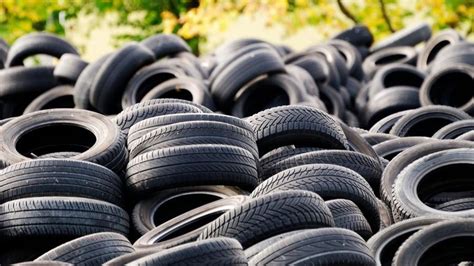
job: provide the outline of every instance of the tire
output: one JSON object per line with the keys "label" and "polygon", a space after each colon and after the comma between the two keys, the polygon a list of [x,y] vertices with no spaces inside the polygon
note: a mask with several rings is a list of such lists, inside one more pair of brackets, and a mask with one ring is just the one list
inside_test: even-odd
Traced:
{"label": "tire", "polygon": [[311,164],[291,168],[281,172],[264,181],[254,190],[250,196],[254,198],[263,195],[283,190],[300,189],[318,193],[324,200],[337,199],[345,199],[353,201],[361,210],[371,226],[372,232],[378,232],[380,225],[380,218],[375,195],[370,186],[359,174],[347,168],[335,165],[325,164]]}
{"label": "tire", "polygon": [[392,159],[388,165],[386,166],[382,175],[381,184],[381,197],[384,202],[390,205],[392,200],[392,187],[401,171],[407,167],[410,164],[418,159],[433,153],[445,150],[464,148],[474,148],[474,144],[464,141],[444,140],[446,141],[433,141],[416,145],[403,151]]}
{"label": "tire", "polygon": [[253,130],[251,124],[244,120],[231,116],[214,113],[186,113],[182,114],[173,114],[160,116],[146,119],[142,121],[137,123],[130,128],[128,135],[128,147],[133,146],[136,141],[146,134],[152,131],[161,127],[177,123],[185,122],[198,121],[211,121],[220,122],[232,125],[248,131],[249,133],[253,134]]}
{"label": "tire", "polygon": [[308,230],[286,237],[271,245],[255,256],[249,262],[250,265],[269,265],[273,264],[290,265],[296,264],[337,265],[375,265],[374,259],[364,240],[357,234],[349,230],[337,228],[323,228],[319,229]]}
{"label": "tire", "polygon": [[474,257],[470,245],[474,236],[474,219],[458,219],[456,220],[444,221],[426,227],[414,234],[401,245],[393,260],[393,265],[413,265],[413,263],[418,263],[421,265],[438,264],[445,265],[455,264],[464,261],[473,261]]}
{"label": "tire", "polygon": [[380,50],[369,55],[364,61],[363,66],[364,72],[368,78],[372,78],[378,70],[382,67],[386,65],[395,63],[402,64],[414,65],[416,63],[417,53],[415,48],[407,46],[399,46]]}
{"label": "tire", "polygon": [[443,211],[454,212],[471,210],[474,209],[474,198],[462,198],[443,203],[436,206],[436,209]]}
{"label": "tire", "polygon": [[246,201],[248,197],[242,196],[235,196],[218,200],[194,209],[182,214],[153,229],[145,234],[135,242],[134,246],[140,249],[150,247],[156,247],[169,248],[191,242],[195,241],[206,227],[211,222],[222,215],[226,212],[238,207]]}
{"label": "tire", "polygon": [[140,44],[148,48],[153,52],[154,56],[157,60],[163,57],[167,56],[174,55],[181,52],[191,52],[191,49],[187,43],[182,39],[178,36],[173,34],[157,34],[144,39]]}
{"label": "tire", "polygon": [[56,152],[52,153],[49,153],[42,155],[36,158],[39,159],[64,159],[72,157],[81,154],[78,152]]}
{"label": "tire", "polygon": [[242,247],[235,239],[224,237],[219,237],[181,245],[176,247],[164,250],[141,258],[131,262],[132,265],[243,265],[248,263],[243,252]]}
{"label": "tire", "polygon": [[33,261],[29,261],[27,262],[23,262],[11,264],[13,266],[72,266],[73,264],[63,262],[55,261],[37,261],[39,262]]}
{"label": "tire", "polygon": [[187,113],[201,113],[200,109],[194,106],[183,103],[166,103],[164,102],[146,106],[140,108],[126,109],[117,115],[113,120],[118,126],[123,134],[128,135],[130,128],[134,125],[139,122],[150,118],[155,117],[172,114]]}
{"label": "tire", "polygon": [[55,66],[53,74],[60,83],[69,84],[74,85],[83,70],[87,67],[88,63],[82,60],[79,56],[72,54],[63,54],[59,60],[58,64]]}
{"label": "tire", "polygon": [[9,49],[7,58],[5,63],[5,67],[8,68],[16,66],[23,66],[23,60],[31,56],[40,54],[44,54],[59,58],[64,54],[68,53],[78,55],[77,51],[71,44],[64,40],[54,35],[47,33],[30,33],[16,40],[13,44]]}
{"label": "tire", "polygon": [[89,98],[91,88],[96,77],[99,71],[103,64],[107,61],[111,54],[106,54],[95,61],[86,66],[81,73],[78,78],[74,86],[74,99],[75,107],[81,109],[92,110],[96,110],[91,104]]}
{"label": "tire", "polygon": [[309,47],[306,51],[312,54],[322,55],[326,60],[334,69],[337,74],[338,74],[341,86],[343,86],[347,83],[348,73],[349,73],[345,62],[343,57],[336,48],[326,44],[322,45],[314,45]]}
{"label": "tire", "polygon": [[359,115],[363,113],[365,106],[366,106],[369,99],[368,94],[370,87],[370,83],[367,83],[362,86],[361,87],[357,93],[356,97],[354,101],[354,105],[355,109]]}
{"label": "tire", "polygon": [[214,54],[216,58],[220,61],[220,60],[225,59],[230,55],[248,46],[251,46],[257,44],[265,44],[271,46],[272,45],[262,40],[254,38],[241,38],[236,40],[226,42],[220,45],[214,50]]}
{"label": "tire", "polygon": [[391,212],[389,208],[384,202],[379,199],[377,199],[378,207],[379,207],[379,211],[381,218],[381,227],[380,225],[381,230],[393,224],[393,218]]}
{"label": "tire", "polygon": [[139,102],[144,100],[143,97],[150,91],[155,87],[165,82],[173,79],[178,78],[186,77],[185,72],[181,69],[177,67],[173,66],[168,63],[169,59],[165,61],[159,61],[149,65],[142,68],[134,74],[128,82],[122,97],[121,102],[122,108],[126,109],[127,108],[138,103]]}
{"label": "tire", "polygon": [[[241,191],[233,187],[219,186],[190,186],[163,190],[157,194],[147,198],[138,201],[134,207],[131,215],[133,224],[136,230],[140,235],[144,235],[159,226],[168,221],[200,207],[214,202],[241,194]],[[156,245],[156,241],[163,239],[167,235],[163,235],[156,239],[146,238],[149,240],[143,241],[137,241],[135,246],[145,246],[153,244]]]}
{"label": "tire", "polygon": [[163,250],[162,248],[154,247],[153,248],[143,249],[137,250],[133,252],[119,256],[102,264],[104,266],[122,266],[130,263],[145,256],[153,254]]}
{"label": "tire", "polygon": [[372,44],[374,39],[372,34],[368,28],[364,25],[357,25],[340,33],[333,37],[333,39],[338,39],[346,41],[350,43],[355,46],[361,46],[370,47]]}
{"label": "tire", "polygon": [[455,122],[452,123],[447,125],[436,132],[432,137],[438,139],[455,139],[465,133],[469,132],[474,131],[474,119],[469,119],[471,120],[463,120]]}
{"label": "tire", "polygon": [[341,94],[331,87],[326,86],[322,86],[320,90],[320,98],[323,102],[327,109],[328,113],[335,116],[339,118],[343,117],[346,110],[344,100],[341,95]]}
{"label": "tire", "polygon": [[407,46],[414,46],[422,42],[429,40],[431,36],[431,27],[426,23],[422,23],[417,25],[405,28],[396,32],[377,43],[370,48],[372,53],[392,47]]}
{"label": "tire", "polygon": [[250,116],[266,109],[279,106],[296,104],[304,101],[308,98],[303,83],[287,74],[271,74],[262,79],[257,79],[249,83],[242,89],[242,93],[235,98],[231,113],[234,116],[242,118]]}
{"label": "tire", "polygon": [[143,46],[136,44],[131,44],[125,46],[108,57],[99,70],[90,89],[89,99],[91,103],[96,109],[105,114],[115,114],[121,111],[121,99],[126,87],[127,83],[140,68],[151,63],[155,60],[154,56],[150,50]]}
{"label": "tire", "polygon": [[305,89],[306,89],[306,93],[312,96],[319,97],[319,88],[309,72],[303,68],[296,65],[286,65],[285,68],[288,74],[294,78],[301,81],[302,82]]}
{"label": "tire", "polygon": [[310,147],[296,147],[293,145],[285,146],[271,151],[260,158],[259,163],[260,161],[260,166],[263,172],[271,171],[270,169],[274,167],[274,165],[284,160],[297,155],[309,152],[318,151],[322,150],[320,148]]}
{"label": "tire", "polygon": [[175,98],[192,101],[193,102],[207,107],[212,110],[216,110],[215,109],[214,103],[210,94],[207,88],[202,81],[193,78],[179,77],[181,78],[171,79],[166,81],[157,86],[151,90],[143,97],[142,101],[150,100],[158,98]]}
{"label": "tire", "polygon": [[[127,167],[126,178],[126,182],[128,190],[135,194],[154,192],[164,189],[188,186],[209,185],[228,185],[241,187],[244,189],[253,189],[257,184],[257,180],[258,174],[255,160],[251,153],[239,147],[223,145],[190,145],[186,146],[165,148],[142,154],[130,161]],[[223,177],[222,172],[228,173]]]}
{"label": "tire", "polygon": [[[348,74],[353,77],[360,81],[364,79],[364,73],[362,67],[362,61],[361,56],[356,47],[348,42],[343,40],[333,39],[328,42],[328,44],[336,48],[341,55],[342,55],[344,60],[346,64],[346,68],[348,69]],[[346,83],[347,85],[347,80]]]}
{"label": "tire", "polygon": [[50,238],[57,237],[79,237],[88,234],[100,232],[116,232],[124,235],[128,235],[129,225],[129,220],[127,212],[121,208],[115,205],[101,201],[75,197],[33,197],[10,201],[3,204],[0,210],[0,217],[2,221],[0,225],[0,234],[3,239],[10,239],[24,237]]}
{"label": "tire", "polygon": [[347,229],[357,233],[361,237],[366,240],[370,238],[373,234],[369,224],[358,207],[352,201],[343,199],[328,200],[326,203],[332,214],[335,222],[336,227]]}
{"label": "tire", "polygon": [[373,147],[376,153],[380,156],[390,161],[396,156],[407,149],[416,145],[429,142],[434,140],[430,138],[424,137],[405,137],[403,138],[398,138],[390,140],[385,141],[379,144],[374,145]]}
{"label": "tire", "polygon": [[30,113],[14,119],[1,127],[0,142],[2,159],[7,165],[31,159],[44,154],[56,152],[71,151],[80,152],[80,154],[69,159],[83,160],[99,164],[104,166],[114,171],[115,173],[120,174],[128,157],[125,147],[125,136],[120,133],[120,129],[108,118],[97,113],[84,110],[70,109],[54,109]]}
{"label": "tire", "polygon": [[79,161],[66,159],[38,159],[14,164],[0,171],[0,203],[22,198],[46,196],[63,196],[82,197],[106,201],[117,205],[121,205],[123,201],[122,194],[122,182],[120,178],[110,170],[99,165],[83,161]]}
{"label": "tire", "polygon": [[155,99],[141,102],[133,105],[124,109],[123,112],[131,111],[139,109],[144,107],[153,106],[158,104],[175,103],[185,104],[193,106],[199,109],[203,113],[212,113],[212,111],[206,107],[203,106],[186,100],[167,98],[163,98],[159,99]]}
{"label": "tire", "polygon": [[474,67],[458,64],[445,66],[442,70],[435,72],[429,75],[420,90],[420,101],[423,106],[436,105],[445,105],[457,108],[474,116],[474,100],[472,96],[472,88],[474,85]]}
{"label": "tire", "polygon": [[281,160],[275,163],[269,168],[263,169],[260,179],[264,180],[282,171],[298,166],[312,164],[329,164],[342,166],[350,169],[361,175],[371,186],[377,196],[383,170],[378,161],[364,154],[358,152],[350,151],[326,150],[321,151],[311,151],[289,157],[287,159]]}
{"label": "tire", "polygon": [[411,111],[403,116],[395,123],[390,132],[390,134],[402,137],[411,136],[425,136],[430,137],[440,129],[448,124],[461,120],[472,119],[469,115],[461,111],[451,107],[443,106],[425,106]]}
{"label": "tire", "polygon": [[456,140],[463,140],[470,141],[474,141],[474,131],[470,131],[470,132],[465,133],[456,138]]}
{"label": "tire", "polygon": [[425,45],[423,49],[418,57],[417,64],[417,68],[423,71],[428,70],[428,66],[434,61],[437,55],[440,51],[448,46],[458,42],[462,41],[462,37],[454,30],[448,29],[439,32],[428,41]]}
{"label": "tire", "polygon": [[255,244],[245,249],[244,252],[246,256],[249,261],[263,250],[274,243],[279,241],[284,238],[288,237],[301,232],[308,232],[312,230],[310,229],[302,229],[300,230],[290,231],[285,233],[279,234],[266,239]]}
{"label": "tire", "polygon": [[130,157],[134,158],[139,155],[147,152],[162,148],[183,146],[188,145],[202,144],[225,145],[240,147],[248,151],[258,160],[258,151],[254,134],[244,129],[226,123],[210,121],[192,121],[177,123],[161,127],[148,133],[136,141],[133,146],[129,147],[130,153]]}
{"label": "tire", "polygon": [[211,85],[211,92],[217,104],[224,110],[229,109],[230,106],[234,97],[237,93],[246,83],[259,76],[265,74],[279,72],[284,72],[284,65],[281,59],[272,51],[259,50],[257,51],[249,53],[231,63],[219,74]]}
{"label": "tire", "polygon": [[106,262],[116,257],[133,252],[134,249],[128,239],[123,235],[116,233],[105,232],[103,233],[97,233],[84,236],[63,244],[47,252],[36,259],[37,262],[44,261],[58,261],[70,263],[76,265],[98,265]]}
{"label": "tire", "polygon": [[419,93],[418,89],[411,87],[407,87],[401,86],[399,87],[394,87],[381,91],[371,98],[366,106],[363,114],[365,125],[369,128],[382,119],[390,115],[401,111],[415,109],[421,107],[418,95]]}
{"label": "tire", "polygon": [[318,54],[313,54],[306,52],[297,53],[291,54],[285,57],[285,63],[294,65],[302,68],[306,70],[312,77],[316,84],[328,85],[334,88],[338,89],[341,85],[340,77],[336,70],[334,66],[331,66],[327,60],[322,55]]}
{"label": "tire", "polygon": [[351,102],[354,106],[355,104],[355,100],[358,94],[358,93],[362,86],[362,81],[359,81],[352,77],[349,77],[347,83],[345,87],[351,98]]}
{"label": "tire", "polygon": [[365,133],[361,134],[361,138],[362,136],[370,145],[375,146],[375,145],[383,143],[383,142],[395,139],[398,139],[398,137],[394,135],[382,133],[372,133],[368,132],[370,133]]}
{"label": "tire", "polygon": [[201,59],[195,55],[191,52],[181,52],[177,54],[173,56],[174,57],[167,60],[166,59],[167,62],[176,60],[176,66],[179,67],[183,68],[187,76],[195,78],[199,80],[207,80],[208,78],[208,74],[206,70],[204,68],[201,63]]}
{"label": "tire", "polygon": [[64,108],[75,108],[74,99],[74,95],[73,97],[74,91],[72,86],[66,85],[61,85],[63,86],[58,86],[54,88],[43,93],[37,97],[25,108],[24,113],[25,114],[33,112],[47,109]]}
{"label": "tire", "polygon": [[331,214],[321,197],[314,193],[306,191],[293,190],[273,193],[249,200],[240,206],[226,213],[208,225],[206,229],[200,235],[199,240],[220,237],[232,237],[238,240],[242,245],[244,249],[252,245],[270,237],[290,231],[305,229],[325,227],[331,227],[335,225]]}
{"label": "tire", "polygon": [[349,143],[350,149],[350,150],[358,152],[369,156],[373,158],[377,161],[378,161],[381,166],[383,166],[382,162],[380,158],[373,149],[371,145],[363,138],[361,137],[360,133],[352,128],[351,128],[343,123],[340,124],[340,125]]}
{"label": "tire", "polygon": [[367,241],[367,245],[374,256],[377,265],[391,265],[393,259],[398,248],[412,235],[416,232],[425,227],[439,222],[443,220],[441,217],[420,217],[399,222],[388,227],[382,230],[373,236]]}
{"label": "tire", "polygon": [[[450,212],[437,210],[430,207],[424,203],[424,199],[429,198],[430,195],[437,193],[461,188],[460,192],[467,190],[473,187],[469,179],[469,168],[474,167],[474,149],[452,149],[438,152],[425,156],[415,161],[406,167],[398,176],[392,190],[392,211],[396,221],[427,215],[433,215],[453,217],[470,217],[474,216],[474,211],[456,212]],[[457,171],[456,164],[466,172],[462,173],[456,172],[457,175],[448,179],[440,179],[439,176],[443,168],[447,171]],[[428,181],[423,182],[423,179],[427,180],[429,177]]]}
{"label": "tire", "polygon": [[384,133],[388,134],[392,128],[395,123],[404,115],[411,111],[412,110],[407,110],[403,111],[400,111],[393,114],[387,116],[381,119],[377,122],[370,128],[369,132],[374,133]]}
{"label": "tire", "polygon": [[300,144],[307,146],[314,146],[322,148],[347,149],[349,145],[343,131],[336,121],[328,115],[314,108],[303,106],[283,106],[269,109],[258,113],[246,119],[252,125],[257,138],[257,143],[260,156],[276,148],[289,145]]}
{"label": "tire", "polygon": [[36,67],[16,67],[2,70],[0,73],[0,98],[2,102],[0,105],[0,118],[4,119],[9,117],[18,116],[22,114],[29,103],[42,93],[49,90],[58,84],[53,75],[53,67],[45,66],[38,66]]}
{"label": "tire", "polygon": [[377,94],[385,90],[390,89],[394,87],[409,87],[414,88],[418,90],[422,85],[425,78],[425,74],[418,70],[413,66],[401,64],[391,64],[381,67],[376,73],[371,81],[371,85],[369,89],[369,97],[370,99],[374,98]]}

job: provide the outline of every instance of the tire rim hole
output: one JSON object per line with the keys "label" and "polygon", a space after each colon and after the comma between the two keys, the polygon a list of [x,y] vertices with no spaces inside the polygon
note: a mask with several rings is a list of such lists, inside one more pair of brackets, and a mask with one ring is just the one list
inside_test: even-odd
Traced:
{"label": "tire rim hole", "polygon": [[286,93],[284,89],[263,79],[262,81],[255,84],[246,90],[249,90],[248,94],[244,92],[248,96],[245,96],[243,107],[243,117],[247,117],[269,108],[280,106],[289,105],[290,101],[288,94]]}
{"label": "tire rim hole", "polygon": [[65,95],[56,98],[48,102],[40,108],[42,109],[40,110],[59,108],[73,108],[75,107],[74,100],[72,95]]}
{"label": "tire rim hole", "polygon": [[380,253],[380,259],[381,265],[391,265],[396,252],[401,245],[413,234],[417,231],[419,230],[417,229],[411,230],[396,237],[390,240],[383,248]]}
{"label": "tire rim hole", "polygon": [[136,92],[135,99],[136,97],[136,102],[140,102],[146,94],[150,91],[155,87],[166,81],[177,77],[177,76],[171,73],[164,72],[160,72],[153,75],[149,77],[140,84]]}
{"label": "tire rim hole", "polygon": [[432,118],[430,118],[424,119],[411,126],[405,134],[404,136],[421,136],[430,137],[440,129],[445,126],[449,124],[454,121],[448,119],[436,117]]}
{"label": "tire rim hole", "polygon": [[447,40],[444,40],[435,45],[432,49],[428,55],[426,63],[428,64],[433,61],[433,60],[439,52],[442,49],[447,46],[451,44],[451,42]]}
{"label": "tire rim hole", "polygon": [[401,61],[406,58],[407,58],[407,56],[403,54],[392,54],[380,58],[375,61],[375,64],[378,65],[384,65]]}
{"label": "tire rim hole", "polygon": [[431,85],[430,97],[431,101],[435,104],[444,105],[455,107],[460,107],[471,101],[474,96],[474,80],[471,76],[466,73],[458,72],[450,72],[452,73],[447,73],[442,76]]}
{"label": "tire rim hole", "polygon": [[193,96],[190,91],[182,87],[180,88],[173,89],[161,95],[159,95],[155,98],[167,98],[180,99],[184,100],[193,101]]}
{"label": "tire rim hole", "polygon": [[421,87],[421,86],[423,82],[423,78],[416,74],[405,70],[393,70],[395,71],[390,71],[385,77],[383,83],[384,81],[384,87],[388,88],[396,86],[408,86],[417,88]]}
{"label": "tire rim hole", "polygon": [[474,254],[472,251],[472,244],[474,241],[474,236],[457,236],[439,242],[435,244],[426,250],[419,260],[417,265],[458,265],[462,262],[470,262],[474,261]]}
{"label": "tire rim hole", "polygon": [[62,152],[85,152],[95,144],[96,138],[94,134],[88,130],[79,126],[70,124],[51,124],[45,126],[39,127],[29,131],[20,136],[16,144],[17,151],[24,156],[31,158],[36,158],[42,155],[51,153]]}

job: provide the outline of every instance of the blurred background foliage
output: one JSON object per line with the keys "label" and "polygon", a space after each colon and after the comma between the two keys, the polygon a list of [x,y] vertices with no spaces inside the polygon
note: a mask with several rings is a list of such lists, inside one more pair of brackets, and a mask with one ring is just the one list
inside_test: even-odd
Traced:
{"label": "blurred background foliage", "polygon": [[422,21],[430,23],[435,31],[450,27],[459,31],[462,35],[472,39],[474,35],[474,0],[259,0],[78,0],[0,0],[0,36],[10,43],[24,34],[35,31],[45,31],[63,35],[81,49],[85,58],[91,60],[125,42],[142,39],[156,33],[175,33],[183,37],[191,46],[195,53],[206,53],[222,42],[241,37],[258,37],[277,43],[286,44],[298,49],[329,38],[342,30],[359,23],[367,25],[378,40],[392,32]]}

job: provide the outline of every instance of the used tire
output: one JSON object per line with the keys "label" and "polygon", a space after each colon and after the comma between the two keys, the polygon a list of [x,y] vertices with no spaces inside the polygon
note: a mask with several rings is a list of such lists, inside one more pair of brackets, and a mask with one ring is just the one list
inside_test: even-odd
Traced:
{"label": "used tire", "polygon": [[428,41],[425,45],[417,60],[417,68],[423,71],[427,70],[429,65],[433,62],[437,55],[440,51],[448,46],[461,41],[462,37],[454,30],[448,29],[439,32]]}
{"label": "used tire", "polygon": [[355,232],[359,235],[366,240],[370,238],[373,234],[369,224],[358,207],[352,201],[343,199],[336,199],[332,200],[326,201],[327,205],[331,212],[333,216],[335,223],[336,227],[344,228]]}
{"label": "used tire", "polygon": [[58,64],[55,66],[53,74],[60,83],[70,84],[74,85],[83,70],[87,67],[88,63],[82,60],[79,56],[72,54],[63,54],[59,60]]}
{"label": "used tire", "polygon": [[419,144],[426,143],[430,141],[434,141],[433,139],[425,137],[406,137],[402,138],[398,138],[390,140],[385,141],[381,143],[374,145],[373,147],[376,153],[380,156],[390,161],[391,160],[400,153],[404,151],[409,148]]}
{"label": "used tire", "polygon": [[364,71],[369,78],[373,77],[378,70],[382,67],[389,64],[398,63],[403,64],[414,65],[416,61],[417,54],[416,50],[412,47],[406,46],[399,46],[380,50],[371,54],[364,60],[363,67]]}
{"label": "used tire", "polygon": [[417,69],[413,66],[401,64],[391,64],[380,68],[375,75],[371,81],[371,85],[369,89],[369,97],[370,99],[374,98],[377,94],[385,90],[393,88],[402,87],[400,86],[418,89],[421,87],[423,82],[425,78],[425,74]]}
{"label": "used tire", "polygon": [[153,52],[155,58],[159,59],[163,57],[173,55],[182,52],[189,52],[192,50],[187,43],[182,39],[176,35],[172,34],[156,34],[145,39],[139,44],[141,44],[149,49]]}
{"label": "used tire", "polygon": [[403,111],[400,111],[393,114],[387,116],[381,119],[377,122],[370,128],[369,132],[374,133],[384,133],[388,134],[392,128],[395,123],[404,115],[408,113],[411,110],[407,110]]}
{"label": "used tire", "polygon": [[73,87],[66,85],[62,86],[58,86],[52,89],[45,92],[37,97],[25,108],[24,113],[25,114],[41,110],[49,109],[62,108],[75,108],[73,92],[74,91]]}
{"label": "used tire", "polygon": [[392,47],[407,46],[414,46],[420,43],[428,40],[431,36],[431,27],[426,23],[422,23],[417,25],[405,28],[396,32],[377,43],[370,49],[372,53]]}
{"label": "used tire", "polygon": [[438,139],[455,139],[465,133],[469,132],[474,131],[474,119],[469,119],[471,120],[463,120],[451,123],[442,128],[435,133],[432,137]]}

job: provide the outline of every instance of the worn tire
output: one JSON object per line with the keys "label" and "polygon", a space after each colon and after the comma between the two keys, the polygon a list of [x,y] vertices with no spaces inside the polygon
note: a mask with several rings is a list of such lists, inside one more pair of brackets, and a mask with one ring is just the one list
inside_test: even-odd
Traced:
{"label": "worn tire", "polygon": [[337,199],[333,200],[325,201],[332,214],[335,222],[336,227],[344,228],[355,232],[359,235],[366,240],[370,238],[373,234],[369,224],[358,207],[352,201],[343,199]]}

